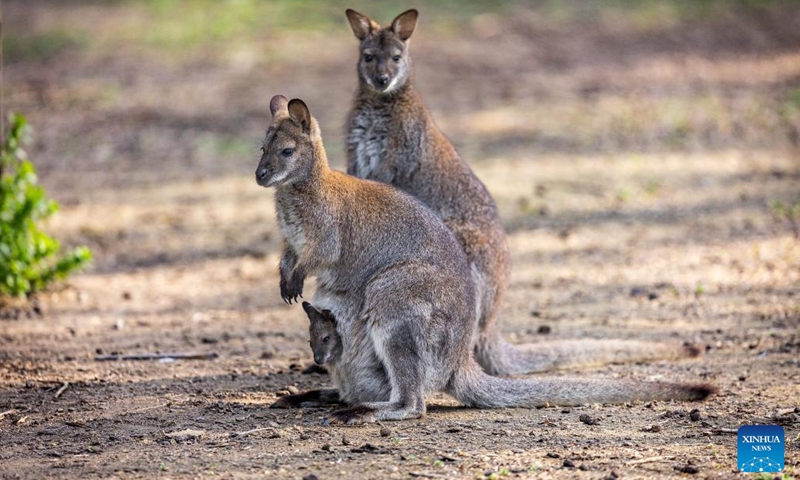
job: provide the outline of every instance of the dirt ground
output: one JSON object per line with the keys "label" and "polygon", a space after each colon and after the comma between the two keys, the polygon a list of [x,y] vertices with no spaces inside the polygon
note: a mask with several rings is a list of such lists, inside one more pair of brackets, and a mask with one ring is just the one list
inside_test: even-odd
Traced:
{"label": "dirt ground", "polygon": [[[328,377],[299,371],[311,361],[305,314],[280,300],[277,273],[279,243],[271,194],[252,179],[272,94],[303,97],[320,121],[331,161],[342,167],[342,125],[355,84],[355,44],[342,13],[346,5],[331,1],[310,17],[308,2],[32,2],[4,1],[4,109],[24,113],[35,128],[35,143],[28,150],[49,193],[63,205],[48,227],[66,246],[86,244],[96,253],[92,266],[37,300],[35,312],[5,311],[0,322],[0,479],[82,478],[617,478],[737,478],[735,429],[744,424],[781,424],[786,431],[786,479],[800,474],[800,241],[794,224],[780,205],[800,204],[800,4],[793,2],[620,2],[509,3],[504,8],[440,1],[425,7],[412,45],[419,88],[437,120],[497,199],[509,236],[514,271],[502,314],[502,329],[513,342],[540,342],[558,338],[624,338],[707,345],[704,356],[695,360],[602,366],[552,374],[649,380],[708,381],[720,392],[703,403],[660,402],[539,409],[471,410],[442,395],[430,398],[428,416],[418,420],[349,427],[327,425],[325,409],[286,411],[266,408],[285,390],[325,386]],[[214,351],[215,360],[96,362],[97,354]],[[404,8],[372,2],[362,10],[386,21]]]}

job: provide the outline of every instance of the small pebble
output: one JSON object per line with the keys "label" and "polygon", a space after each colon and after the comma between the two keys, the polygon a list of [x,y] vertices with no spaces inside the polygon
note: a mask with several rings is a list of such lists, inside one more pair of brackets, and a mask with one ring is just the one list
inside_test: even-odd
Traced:
{"label": "small pebble", "polygon": [[343,436],[341,441],[343,446],[344,445],[347,446],[351,444],[351,441],[345,436]]}
{"label": "small pebble", "polygon": [[380,429],[380,436],[382,437],[386,437],[390,436],[392,432],[391,429],[384,427]]}
{"label": "small pebble", "polygon": [[551,332],[551,327],[548,325],[542,325],[538,327],[537,332],[538,334],[543,335],[550,334]]}
{"label": "small pebble", "polygon": [[565,459],[563,463],[563,466],[566,468],[575,468],[575,466],[574,462],[568,459]]}
{"label": "small pebble", "polygon": [[580,421],[585,424],[590,425],[598,425],[599,421],[596,419],[587,414],[581,414],[579,418]]}
{"label": "small pebble", "polygon": [[548,452],[546,455],[546,457],[551,458],[560,458],[560,455],[556,453],[552,452]]}
{"label": "small pebble", "polygon": [[690,413],[690,417],[691,421],[695,422],[700,420],[701,416],[700,411],[697,409],[693,409]]}
{"label": "small pebble", "polygon": [[286,390],[291,394],[295,394],[295,395],[300,393],[298,388],[294,386],[288,386]]}
{"label": "small pebble", "polygon": [[303,477],[303,480],[319,480],[317,476],[313,474],[311,474]]}
{"label": "small pebble", "polygon": [[695,474],[699,472],[698,468],[692,465],[685,465],[681,467],[674,467],[679,471],[683,473],[694,474]]}
{"label": "small pebble", "polygon": [[324,444],[321,448],[321,450],[326,451],[331,451],[331,445],[329,444]]}

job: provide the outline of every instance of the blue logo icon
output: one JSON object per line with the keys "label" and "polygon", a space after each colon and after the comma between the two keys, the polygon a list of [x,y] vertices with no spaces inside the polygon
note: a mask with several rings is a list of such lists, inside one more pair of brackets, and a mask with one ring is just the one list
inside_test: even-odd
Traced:
{"label": "blue logo icon", "polygon": [[749,426],[741,426],[738,430],[738,467],[741,472],[763,472],[774,473],[783,471],[785,457],[784,430],[781,426],[773,425],[753,425]]}

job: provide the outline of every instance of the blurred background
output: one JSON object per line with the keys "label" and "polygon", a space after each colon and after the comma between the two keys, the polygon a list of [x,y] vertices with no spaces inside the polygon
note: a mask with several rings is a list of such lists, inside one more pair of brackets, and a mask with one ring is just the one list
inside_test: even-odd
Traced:
{"label": "blurred background", "polygon": [[[715,424],[733,430],[747,417],[771,424],[773,412],[798,395],[797,364],[800,343],[800,2],[787,0],[579,0],[504,1],[442,0],[418,2],[274,0],[3,0],[3,107],[28,116],[35,141],[26,149],[49,195],[63,207],[46,226],[67,247],[86,245],[95,253],[93,263],[62,286],[38,295],[35,312],[0,319],[0,412],[20,411],[18,418],[0,425],[0,464],[38,478],[53,476],[52,463],[64,477],[111,476],[118,465],[151,478],[164,472],[212,470],[239,454],[247,468],[278,468],[279,461],[306,465],[313,441],[271,439],[266,463],[261,436],[237,441],[253,450],[207,449],[230,430],[262,427],[268,419],[293,425],[319,425],[324,412],[279,417],[263,408],[282,388],[317,388],[326,377],[299,375],[299,368],[310,362],[306,318],[299,307],[284,305],[279,296],[277,270],[280,241],[271,192],[255,185],[254,176],[273,94],[303,98],[320,122],[331,163],[338,169],[344,166],[343,124],[356,87],[357,44],[343,13],[351,7],[385,24],[411,6],[422,12],[411,43],[417,86],[437,122],[496,198],[509,236],[514,269],[500,324],[509,340],[523,342],[562,338],[627,338],[707,344],[703,361],[598,367],[592,374],[713,382],[724,392],[701,408],[713,414]],[[607,410],[620,420],[576,436],[605,441],[590,444],[590,456],[619,465],[618,445],[637,435],[680,457],[690,450],[707,471],[732,476],[733,446],[716,456],[717,439],[702,437],[693,448],[684,439],[685,427],[641,434],[657,410],[639,406]],[[497,448],[493,420],[523,419],[524,434],[501,437],[508,448],[531,449],[530,424],[545,432],[531,461],[560,469],[562,460],[542,460],[574,425],[542,422],[540,411],[440,412],[433,415],[486,423],[484,431],[458,433],[458,447],[476,458]],[[93,361],[96,354],[158,352],[219,352],[218,360],[157,363]],[[213,431],[194,449],[163,438],[164,425]],[[400,451],[426,458],[431,450],[414,435]],[[350,475],[365,479],[364,457]],[[187,450],[209,461],[209,466],[185,456]],[[671,465],[659,465],[661,475],[676,475]],[[513,466],[520,460],[509,453],[502,462]],[[52,391],[71,382],[61,399]]]}
{"label": "blurred background", "polygon": [[[528,310],[564,309],[564,317],[586,307],[589,317],[620,314],[611,302],[643,284],[661,285],[674,293],[723,292],[751,281],[789,292],[796,277],[799,186],[798,151],[800,124],[800,3],[793,1],[652,0],[488,2],[443,0],[424,3],[412,44],[416,82],[436,121],[497,197],[517,262],[507,312],[526,323]],[[280,238],[275,226],[271,192],[258,188],[252,178],[262,135],[269,121],[268,101],[276,93],[303,98],[320,121],[332,165],[343,168],[343,123],[355,90],[357,45],[342,12],[351,6],[385,24],[410,5],[369,0],[358,3],[285,0],[4,1],[4,109],[27,115],[36,139],[28,151],[48,192],[63,205],[49,228],[68,245],[87,244],[95,253],[93,265],[47,305],[84,327],[86,315],[99,315],[101,323],[144,316],[208,317],[209,312],[280,322],[286,312],[277,293],[275,271]]]}

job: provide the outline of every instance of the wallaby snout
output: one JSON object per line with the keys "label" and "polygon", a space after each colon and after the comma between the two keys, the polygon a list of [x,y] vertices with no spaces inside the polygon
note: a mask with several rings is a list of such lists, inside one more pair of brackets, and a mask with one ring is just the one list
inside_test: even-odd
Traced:
{"label": "wallaby snout", "polygon": [[383,73],[375,76],[374,80],[377,86],[381,87],[385,87],[389,82],[389,78],[390,78],[388,74]]}
{"label": "wallaby snout", "polygon": [[256,171],[256,179],[257,183],[261,186],[268,186],[266,181],[269,175],[269,171],[266,165],[259,165]]}

